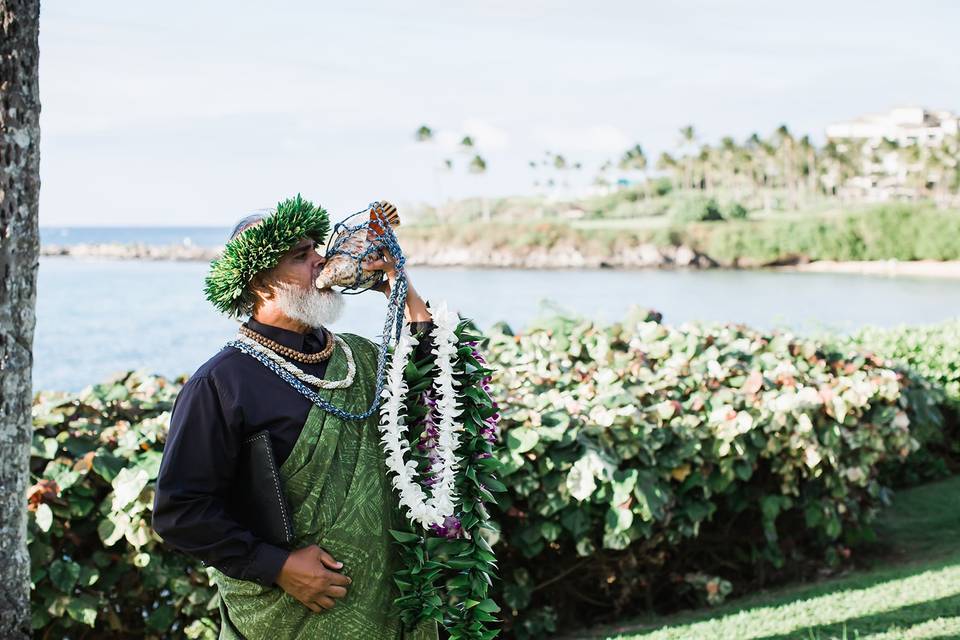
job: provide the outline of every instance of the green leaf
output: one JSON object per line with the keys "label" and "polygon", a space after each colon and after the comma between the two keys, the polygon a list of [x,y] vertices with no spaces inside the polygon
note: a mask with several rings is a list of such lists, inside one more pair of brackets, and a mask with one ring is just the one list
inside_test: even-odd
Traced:
{"label": "green leaf", "polygon": [[535,447],[539,440],[539,437],[536,430],[531,428],[522,427],[513,429],[507,432],[507,447],[515,453],[523,453],[528,451]]}
{"label": "green leaf", "polygon": [[176,616],[175,610],[170,605],[161,605],[148,616],[146,622],[147,627],[160,632],[168,632]]}
{"label": "green leaf", "polygon": [[83,565],[80,572],[77,582],[79,586],[84,587],[92,586],[98,579],[100,574],[98,569],[87,565]]}
{"label": "green leaf", "polygon": [[115,384],[104,397],[104,402],[111,402],[125,400],[129,399],[129,390],[122,384]]}
{"label": "green leaf", "polygon": [[485,474],[480,476],[480,481],[489,491],[501,493],[507,491],[507,487],[501,482],[489,474]]}
{"label": "green leaf", "polygon": [[149,481],[149,475],[145,470],[124,468],[117,475],[111,483],[114,489],[114,495],[111,508],[115,511],[119,511],[136,499]]}
{"label": "green leaf", "polygon": [[76,562],[57,559],[51,565],[49,570],[51,581],[60,591],[68,595],[72,593],[78,581],[81,571],[81,566]]}
{"label": "green leaf", "polygon": [[66,606],[66,613],[73,619],[89,626],[93,627],[96,621],[98,612],[98,600],[92,596],[86,594],[82,594],[71,599]]}
{"label": "green leaf", "polygon": [[157,477],[162,458],[161,451],[150,450],[139,455],[136,467],[143,470],[147,473],[148,480],[153,480]]}
{"label": "green leaf", "polygon": [[117,475],[125,466],[125,460],[115,456],[108,452],[101,450],[96,455],[93,460],[92,467],[95,472],[108,482],[112,482]]}
{"label": "green leaf", "polygon": [[59,443],[55,438],[49,437],[45,438],[34,432],[31,447],[31,456],[43,458],[48,460],[55,458],[59,448]]}
{"label": "green leaf", "polygon": [[477,609],[478,609],[487,613],[495,613],[500,611],[500,607],[496,604],[494,600],[490,598],[487,598],[476,605]]}
{"label": "green leaf", "polygon": [[420,540],[420,536],[416,534],[408,532],[390,529],[389,532],[394,539],[398,542],[402,543],[406,543],[415,542]]}

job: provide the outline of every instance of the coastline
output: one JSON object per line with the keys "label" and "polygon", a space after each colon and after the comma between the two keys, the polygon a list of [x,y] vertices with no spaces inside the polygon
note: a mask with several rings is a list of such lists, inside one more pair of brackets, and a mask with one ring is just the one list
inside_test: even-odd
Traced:
{"label": "coastline", "polygon": [[[642,244],[622,248],[607,254],[587,252],[572,244],[559,243],[549,247],[536,245],[505,247],[452,245],[438,240],[411,239],[403,243],[408,264],[419,266],[535,269],[556,268],[711,268],[720,266],[707,256],[685,246],[661,248],[651,244]],[[222,247],[203,247],[191,245],[162,245],[103,243],[104,244],[41,245],[40,256],[129,260],[210,261],[220,254]]]}
{"label": "coastline", "polygon": [[779,271],[814,273],[830,273],[897,277],[899,276],[952,279],[960,277],[960,261],[938,261],[928,260],[908,261],[890,260],[845,262],[824,260],[793,265],[776,267],[772,269]]}
{"label": "coastline", "polygon": [[[764,270],[807,273],[829,273],[896,277],[900,276],[951,279],[960,279],[960,261],[937,261],[929,260],[907,261],[890,260],[851,262],[825,260],[773,266],[757,264],[732,267],[720,264],[705,255],[685,246],[665,247],[643,244],[604,255],[587,254],[573,246],[489,248],[475,248],[460,246],[443,246],[435,242],[416,242],[408,243],[408,263],[413,266],[535,269],[592,268],[637,269],[717,269]],[[203,247],[190,245],[104,244],[41,245],[41,256],[127,260],[172,261],[210,261],[218,256],[223,247]]]}

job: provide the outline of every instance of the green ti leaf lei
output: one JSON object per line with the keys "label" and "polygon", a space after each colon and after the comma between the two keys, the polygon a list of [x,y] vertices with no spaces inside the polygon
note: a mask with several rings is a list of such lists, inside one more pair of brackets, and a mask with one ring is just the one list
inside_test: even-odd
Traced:
{"label": "green ti leaf lei", "polygon": [[[471,332],[472,322],[463,319],[456,328],[457,348],[454,370],[463,427],[457,452],[460,463],[456,479],[458,502],[455,514],[460,529],[458,537],[448,537],[413,524],[410,531],[389,531],[401,549],[402,568],[393,575],[401,594],[395,602],[405,627],[411,629],[423,620],[432,619],[443,625],[452,640],[490,640],[499,634],[497,613],[500,609],[489,594],[496,575],[496,559],[488,539],[498,536],[496,524],[490,521],[487,505],[496,502],[495,494],[507,490],[496,477],[499,463],[493,453],[491,420],[498,418],[498,409],[483,387],[492,372],[474,347],[486,338]],[[418,470],[422,474],[429,464],[425,453],[418,454],[417,442],[423,429],[417,430],[415,421],[429,412],[423,394],[431,388],[434,356],[430,355],[415,363],[412,354],[403,374],[409,388],[404,405],[410,423],[411,450],[419,461]]]}

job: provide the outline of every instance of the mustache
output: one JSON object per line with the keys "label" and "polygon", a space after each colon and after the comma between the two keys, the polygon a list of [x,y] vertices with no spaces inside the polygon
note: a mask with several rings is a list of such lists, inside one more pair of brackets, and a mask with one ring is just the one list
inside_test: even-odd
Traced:
{"label": "mustache", "polygon": [[287,283],[278,283],[274,293],[277,304],[281,311],[289,317],[297,320],[315,329],[335,322],[341,315],[344,308],[344,297],[342,293],[329,289],[318,289],[313,286],[294,285]]}

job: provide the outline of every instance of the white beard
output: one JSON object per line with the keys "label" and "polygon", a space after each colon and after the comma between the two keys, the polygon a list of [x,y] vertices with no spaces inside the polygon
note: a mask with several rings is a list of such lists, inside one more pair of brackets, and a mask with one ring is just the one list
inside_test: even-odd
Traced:
{"label": "white beard", "polygon": [[340,317],[344,308],[343,293],[329,289],[318,289],[312,286],[305,290],[295,285],[281,282],[274,285],[274,299],[279,309],[290,318],[305,324],[313,330],[336,322]]}

